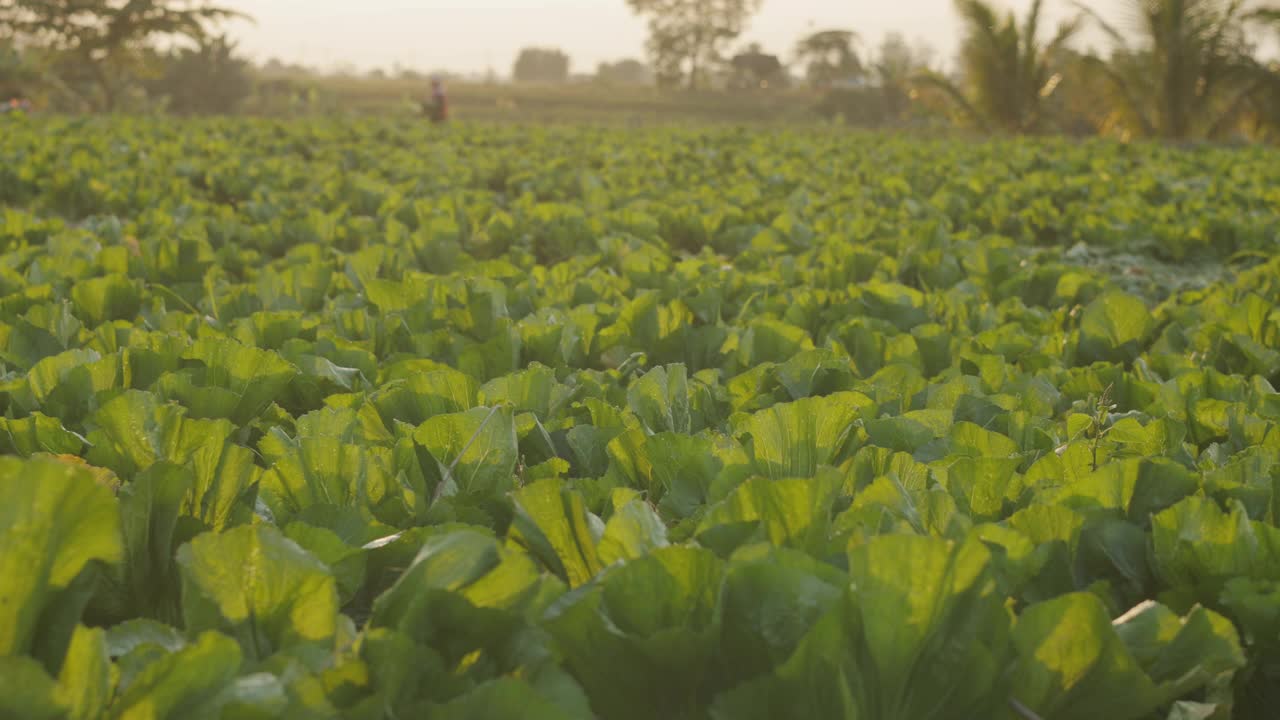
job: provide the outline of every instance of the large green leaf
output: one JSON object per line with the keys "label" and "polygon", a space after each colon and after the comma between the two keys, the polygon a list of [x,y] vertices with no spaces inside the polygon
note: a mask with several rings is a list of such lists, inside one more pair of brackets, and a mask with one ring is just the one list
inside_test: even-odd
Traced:
{"label": "large green leaf", "polygon": [[666,516],[683,519],[693,516],[713,497],[713,487],[726,462],[715,452],[715,441],[705,435],[693,436],[670,433],[650,435],[639,429],[625,431],[609,442],[606,449],[610,460],[609,470],[627,486],[644,491]]}
{"label": "large green leaf", "polygon": [[55,641],[56,636],[69,639],[73,626],[48,627],[47,622],[62,622],[61,618],[47,614],[61,592],[66,591],[91,562],[116,563],[123,558],[119,515],[111,491],[96,482],[90,473],[67,464],[46,460],[21,461],[11,458],[0,458],[0,656],[31,654],[37,644]]}
{"label": "large green leaf", "polygon": [[633,352],[648,352],[660,361],[667,357],[679,357],[678,345],[685,336],[692,319],[691,312],[681,303],[663,304],[659,293],[652,291],[643,291],[628,301],[618,314],[614,323],[602,328],[598,335],[598,349],[602,352],[611,351],[617,355],[625,358]]}
{"label": "large green leaf", "polygon": [[689,387],[686,368],[682,365],[673,365],[665,367],[657,367],[632,382],[627,391],[628,405],[650,433],[671,432],[689,434],[692,429]]}
{"label": "large green leaf", "polygon": [[718,636],[717,609],[723,566],[709,551],[688,547],[666,547],[620,566],[597,583],[589,584],[565,596],[549,609],[544,622],[565,654],[567,667],[586,691],[593,709],[603,717],[623,719],[679,716],[694,712],[708,700],[704,695]]}
{"label": "large green leaf", "polygon": [[261,478],[260,495],[278,523],[285,524],[306,508],[316,505],[332,505],[364,509],[390,522],[404,522],[412,513],[414,498],[411,489],[402,487],[396,472],[392,450],[387,448],[344,443],[333,437],[304,437],[297,440],[292,451],[277,460]]}
{"label": "large green leaf", "polygon": [[774,368],[774,373],[779,384],[784,388],[791,399],[796,400],[806,397],[825,395],[848,390],[854,386],[856,373],[848,358],[832,350],[824,349],[816,349],[799,353]]}
{"label": "large green leaf", "polygon": [[582,495],[564,487],[559,480],[550,479],[537,482],[511,493],[515,511],[508,537],[509,542],[526,550],[572,587],[577,587],[591,580],[604,567],[596,548],[605,530],[602,520],[587,511]]}
{"label": "large green leaf", "polygon": [[36,412],[26,417],[14,419],[0,418],[0,452],[28,457],[36,453],[63,454],[78,455],[86,442],[85,438],[64,428],[58,419]]}
{"label": "large green leaf", "polygon": [[161,460],[183,465],[200,449],[209,444],[221,444],[236,430],[228,420],[201,420],[188,418],[185,409],[175,404],[162,402],[150,393],[130,389],[103,404],[90,419],[91,429],[87,436],[92,446],[86,457],[91,463],[108,467],[127,478]]}
{"label": "large green leaf", "polygon": [[901,284],[872,281],[861,285],[858,299],[865,308],[867,315],[888,321],[902,331],[909,331],[916,326],[928,321],[928,316],[924,308],[924,297],[919,291]]}
{"label": "large green leaf", "polygon": [[994,457],[962,457],[947,465],[944,470],[938,469],[939,482],[954,498],[960,511],[974,520],[994,520],[1003,518],[1007,507],[1012,507],[1019,498],[1022,490],[1020,479],[1015,473],[1020,461],[1016,458]]}
{"label": "large green leaf", "polygon": [[83,324],[71,313],[71,302],[64,302],[39,304],[32,307],[19,319],[13,322],[0,346],[0,356],[18,367],[26,369],[43,359],[75,347]]}
{"label": "large green leaf", "polygon": [[120,355],[102,355],[92,350],[72,349],[54,356],[48,357],[35,364],[11,392],[13,405],[27,412],[38,411],[61,420],[66,426],[78,421],[91,411],[100,393],[121,387],[123,383]]}
{"label": "large green leaf", "polygon": [[1143,344],[1155,326],[1155,320],[1144,302],[1137,297],[1119,292],[1112,292],[1098,297],[1084,309],[1080,321],[1078,360],[1085,364],[1096,361],[1133,361],[1144,348]]}
{"label": "large green leaf", "polygon": [[213,632],[203,632],[197,636],[192,644],[176,652],[159,658],[145,667],[113,703],[109,716],[113,720],[150,720],[154,718],[193,718],[197,720],[208,720],[219,717],[221,696],[232,684],[241,665],[241,650],[234,640]]}
{"label": "large green leaf", "polygon": [[752,367],[767,362],[783,362],[802,352],[813,350],[814,346],[812,340],[804,329],[779,321],[768,319],[760,319],[752,323],[743,333],[738,342],[738,351],[742,365],[746,367]]}
{"label": "large green leaf", "polygon": [[564,408],[572,395],[572,391],[557,381],[555,372],[543,365],[535,364],[526,369],[491,380],[480,388],[478,395],[480,404],[487,406],[509,404],[518,413],[527,412],[532,413],[545,422]]}
{"label": "large green leaf", "polygon": [[615,507],[605,526],[597,548],[600,562],[607,565],[622,561],[637,559],[654,550],[668,545],[668,531],[662,520],[640,494],[624,490],[615,491]]}
{"label": "large green leaf", "polygon": [[819,398],[809,398],[777,405],[748,416],[738,416],[733,423],[738,435],[749,435],[756,470],[762,475],[775,479],[787,477],[812,477],[820,466],[838,464],[849,447],[854,430],[853,423],[872,402],[860,393],[847,392]]}
{"label": "large green leaf", "polygon": [[[1002,716],[1006,709],[1006,679],[1015,659],[1010,639],[1011,620],[988,570],[989,554],[979,543],[968,542],[958,546],[938,539],[903,535],[880,536],[850,552],[849,589],[810,627],[791,655],[772,672],[719,695],[711,713],[716,719],[797,716],[861,720],[865,718],[920,720]],[[811,619],[816,607],[806,610]]]}
{"label": "large green leaf", "polygon": [[180,584],[174,559],[178,547],[184,539],[175,537],[184,499],[191,490],[194,480],[192,474],[181,467],[167,463],[157,463],[139,475],[120,492],[120,514],[126,554],[122,572],[122,591],[116,612],[122,615],[137,614],[170,622],[178,621]]}
{"label": "large green leaf", "polygon": [[435,416],[465,411],[470,409],[477,404],[478,385],[472,377],[445,366],[440,366],[386,383],[371,395],[370,399],[387,426],[391,428],[396,420],[416,426]]}
{"label": "large green leaf", "polygon": [[738,545],[751,539],[766,540],[777,546],[786,546],[806,551],[817,557],[824,557],[829,550],[832,511],[842,479],[833,473],[824,473],[815,478],[773,480],[761,477],[754,478],[739,486],[724,500],[710,507],[699,524],[697,532],[698,541],[725,556]]}
{"label": "large green leaf", "polygon": [[131,320],[138,312],[141,305],[141,291],[137,282],[121,275],[110,275],[103,277],[86,279],[76,283],[70,294],[79,314],[90,328],[110,320]]}
{"label": "large green leaf", "polygon": [[1238,502],[1225,513],[1213,501],[1197,497],[1190,497],[1152,517],[1151,540],[1157,572],[1168,585],[1205,602],[1214,602],[1224,583],[1235,577],[1280,580],[1280,529],[1265,523],[1250,520]]}
{"label": "large green leaf", "polygon": [[724,670],[735,680],[744,681],[771,671],[789,658],[808,632],[823,614],[843,598],[846,579],[843,573],[796,551],[755,546],[736,553],[726,574],[721,599],[722,624],[721,653],[732,660]]}
{"label": "large green leaf", "polygon": [[263,473],[252,450],[228,441],[211,440],[191,453],[189,463],[195,482],[183,501],[183,514],[198,521],[201,527],[216,531],[247,521],[254,508],[254,492]]}
{"label": "large green leaf", "polygon": [[183,355],[185,368],[160,378],[156,388],[162,397],[179,401],[195,418],[226,418],[240,426],[261,415],[299,373],[297,369],[273,351],[247,346],[230,339],[203,338],[196,341]]}
{"label": "large green leaf", "polygon": [[305,644],[323,644],[332,640],[337,630],[337,593],[334,579],[326,566],[271,526],[255,524],[235,528],[219,535],[203,534],[178,550],[177,559],[183,580],[182,606],[188,632],[219,631],[235,637],[248,658],[267,658],[276,652]]}
{"label": "large green leaf", "polygon": [[458,662],[471,653],[481,649],[497,652],[510,642],[510,633],[523,624],[518,616],[534,609],[545,586],[534,563],[522,552],[504,547],[494,538],[473,529],[455,529],[432,535],[422,546],[410,565],[391,588],[375,600],[371,621],[373,626],[396,629],[419,643],[432,646],[451,662]]}
{"label": "large green leaf", "polygon": [[496,495],[511,489],[515,481],[514,471],[518,458],[518,446],[513,415],[510,407],[477,408],[464,412],[436,416],[421,424],[414,433],[414,441],[435,461],[424,468],[433,482],[436,496],[456,494],[471,495]]}
{"label": "large green leaf", "polygon": [[230,441],[234,428],[228,420],[202,420],[187,418],[185,409],[173,403],[162,403],[148,392],[126,391],[102,406],[91,418],[93,428],[88,435],[91,447],[87,455],[90,462],[108,467],[126,477],[131,477],[161,462],[186,467],[192,481],[182,503],[182,514],[193,519],[204,528],[220,530],[238,519],[242,521],[251,511],[251,493],[261,473],[251,451]]}
{"label": "large green leaf", "polygon": [[909,719],[967,715],[984,717],[997,705],[1012,652],[1009,641],[1010,619],[989,570],[989,551],[972,541],[957,545],[932,538],[900,535],[876,538],[850,552],[850,577],[863,648],[870,665],[853,670],[861,677],[854,681],[854,696],[869,717]]}
{"label": "large green leaf", "polygon": [[1221,617],[1199,608],[1183,619],[1155,603],[1145,603],[1112,623],[1101,601],[1094,595],[1083,593],[1066,595],[1028,608],[1019,618],[1013,638],[1022,659],[1014,679],[1013,698],[1046,720],[1065,720],[1103,716],[1120,720],[1146,717],[1151,712],[1239,667],[1244,662],[1233,627]]}
{"label": "large green leaf", "polygon": [[[367,551],[362,540],[353,542],[350,538],[339,535],[338,529],[314,525],[301,521],[293,521],[284,528],[286,537],[323,562],[333,574],[337,585],[340,605],[348,604],[364,587],[367,569]],[[312,511],[324,510],[326,515],[335,515],[342,510],[355,510],[350,508],[339,508],[331,506],[315,506]],[[321,512],[313,512],[315,516]]]}
{"label": "large green leaf", "polygon": [[64,660],[58,675],[58,693],[70,709],[67,720],[92,720],[101,716],[103,710],[109,706],[113,694],[115,679],[109,657],[105,633],[102,629],[90,629],[79,625],[73,634]]}
{"label": "large green leaf", "polygon": [[854,683],[845,675],[851,671],[851,661],[844,657],[855,640],[848,624],[851,618],[839,609],[834,609],[821,616],[811,627],[793,654],[773,672],[737,686],[718,695],[711,706],[710,715],[715,720],[764,720],[780,717],[819,717],[840,720],[862,720],[869,716],[860,709],[854,694]]}
{"label": "large green leaf", "polygon": [[865,428],[869,443],[899,452],[917,453],[931,444],[937,445],[940,438],[945,436],[951,425],[951,419],[949,411],[933,410],[911,411],[899,416],[889,416],[866,420]]}
{"label": "large green leaf", "polygon": [[42,665],[29,657],[0,655],[0,717],[27,720],[64,720],[69,717],[70,709],[60,695],[58,687]]}

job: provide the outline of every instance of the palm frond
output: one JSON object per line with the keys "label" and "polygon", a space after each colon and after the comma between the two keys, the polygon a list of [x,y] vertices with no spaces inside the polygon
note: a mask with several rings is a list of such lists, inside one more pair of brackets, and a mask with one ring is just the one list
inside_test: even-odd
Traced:
{"label": "palm frond", "polygon": [[1129,117],[1131,122],[1137,124],[1137,129],[1141,135],[1150,137],[1155,134],[1155,129],[1136,93],[1132,89],[1129,82],[1112,63],[1107,62],[1093,55],[1082,57],[1081,61],[1086,69],[1097,74],[1105,80],[1117,99],[1123,116]]}
{"label": "palm frond", "polygon": [[1083,28],[1085,20],[1084,15],[1078,15],[1068,20],[1062,21],[1050,42],[1045,47],[1046,51],[1053,52],[1064,48],[1070,41],[1076,37]]}
{"label": "palm frond", "polygon": [[990,130],[990,125],[987,118],[973,106],[958,87],[948,79],[934,72],[927,72],[915,75],[910,79],[913,85],[932,88],[939,91],[950,100],[952,104],[968,117],[974,126],[985,132]]}
{"label": "palm frond", "polygon": [[1259,8],[1246,13],[1243,17],[1245,21],[1266,24],[1275,24],[1280,30],[1280,8]]}
{"label": "palm frond", "polygon": [[[1028,11],[1021,34],[1024,47],[1032,51],[1036,46],[1035,40],[1038,36],[1040,17],[1043,6],[1043,0],[1034,0]],[[1029,55],[1033,53],[1028,52]]]}
{"label": "palm frond", "polygon": [[1071,0],[1071,4],[1085,17],[1093,21],[1111,40],[1117,46],[1128,52],[1129,48],[1127,36],[1117,27],[1107,20],[1093,8],[1078,0]]}
{"label": "palm frond", "polygon": [[1206,136],[1210,138],[1221,137],[1239,117],[1252,97],[1277,81],[1277,73],[1257,63],[1250,67],[1240,69],[1240,81],[1231,98],[1214,110],[1206,125]]}

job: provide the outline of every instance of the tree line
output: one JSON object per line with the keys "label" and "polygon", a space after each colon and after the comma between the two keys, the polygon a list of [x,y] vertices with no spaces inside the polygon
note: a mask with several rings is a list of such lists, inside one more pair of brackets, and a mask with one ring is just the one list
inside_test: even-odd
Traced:
{"label": "tree line", "polygon": [[[847,109],[879,105],[884,114],[897,117],[904,107],[892,107],[885,98],[905,99],[946,115],[959,124],[988,132],[1021,133],[1065,131],[1175,140],[1237,136],[1280,140],[1280,64],[1261,58],[1258,44],[1268,35],[1280,39],[1280,9],[1242,0],[1126,0],[1120,24],[1080,2],[1071,2],[1077,15],[1053,28],[1045,28],[1043,0],[1035,0],[1022,18],[985,0],[953,0],[963,33],[957,67],[948,75],[933,67],[927,57],[882,52],[878,62],[864,62],[853,31],[836,29],[816,33],[800,41],[795,54],[811,82],[876,89],[878,94],[852,99]],[[710,68],[726,62],[727,52],[760,7],[762,0],[627,0],[630,7],[649,22],[648,50],[660,85],[705,86]],[[738,73],[758,76],[768,65],[755,47],[727,61]],[[1110,45],[1101,53],[1079,50],[1075,42],[1089,26],[1099,29]]]}
{"label": "tree line", "polygon": [[[1280,11],[1245,0],[1129,0],[1119,22],[1077,2],[1073,18],[1047,28],[1043,0],[1036,0],[1022,16],[1000,9],[988,0],[952,0],[963,33],[954,68],[944,72],[931,49],[891,34],[872,47],[852,29],[830,28],[809,34],[784,56],[739,41],[763,0],[625,0],[630,8],[648,23],[647,60],[627,59],[600,64],[588,78],[603,85],[654,85],[663,89],[774,91],[801,84],[817,92],[816,110],[861,125],[900,125],[918,118],[942,119],[978,131],[1008,133],[1099,133],[1127,138],[1280,140],[1280,65],[1264,58],[1259,48],[1268,37],[1280,38]],[[175,112],[232,112],[262,78],[220,31],[237,14],[208,0],[6,0],[0,7],[0,100],[36,85],[62,99],[61,105],[103,112],[133,107],[136,97],[156,99]],[[573,80],[570,56],[557,48],[533,47],[521,50],[510,72],[516,82],[555,83]],[[1081,32],[1092,26],[1107,43],[1101,52],[1079,48]]]}
{"label": "tree line", "polygon": [[239,13],[201,0],[6,0],[0,4],[0,99],[24,93],[32,86],[43,88],[61,107],[108,112],[125,107],[138,95],[161,97],[183,112],[214,112],[230,110],[249,91],[249,63],[235,53],[233,44],[214,30]]}

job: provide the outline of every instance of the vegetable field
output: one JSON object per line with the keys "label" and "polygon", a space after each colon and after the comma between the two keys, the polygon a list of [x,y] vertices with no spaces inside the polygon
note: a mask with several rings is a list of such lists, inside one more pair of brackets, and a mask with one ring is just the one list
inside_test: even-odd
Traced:
{"label": "vegetable field", "polygon": [[0,134],[0,718],[244,718],[1034,720],[1266,720],[1280,707],[1280,159],[1275,151],[1015,140],[984,143],[811,131],[457,127],[354,121],[11,120]]}

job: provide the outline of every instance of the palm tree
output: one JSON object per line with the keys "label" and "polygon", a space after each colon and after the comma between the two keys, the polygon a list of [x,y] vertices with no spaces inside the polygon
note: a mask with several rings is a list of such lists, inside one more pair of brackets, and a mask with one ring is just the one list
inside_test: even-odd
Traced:
{"label": "palm tree", "polygon": [[1000,18],[996,10],[984,0],[956,0],[955,5],[964,27],[964,37],[961,48],[961,79],[958,84],[935,73],[918,77],[918,83],[939,89],[966,115],[970,122],[982,129],[1017,133],[1037,131],[1046,124],[1045,100],[1053,94],[1062,79],[1057,70],[1057,57],[1079,29],[1080,18],[1060,24],[1054,36],[1045,44],[1039,38],[1043,0],[1035,0],[1021,24],[1012,12]]}
{"label": "palm tree", "polygon": [[1087,66],[1106,80],[1109,112],[1106,124],[1121,129],[1125,134],[1179,140],[1218,137],[1233,128],[1250,99],[1274,80],[1272,72],[1255,60],[1247,31],[1252,22],[1268,19],[1268,12],[1249,11],[1244,0],[1129,0],[1134,18],[1131,35],[1137,35],[1139,42],[1133,45],[1122,30],[1085,6],[1078,5],[1113,40],[1114,48],[1108,61],[1093,55],[1086,58]]}

